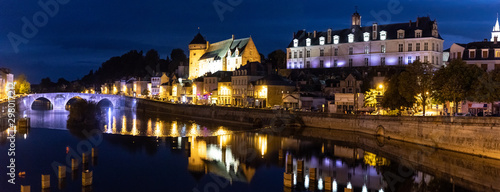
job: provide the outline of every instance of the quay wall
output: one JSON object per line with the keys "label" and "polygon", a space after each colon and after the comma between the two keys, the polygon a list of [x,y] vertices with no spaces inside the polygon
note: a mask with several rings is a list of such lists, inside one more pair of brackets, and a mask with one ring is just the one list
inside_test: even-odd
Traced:
{"label": "quay wall", "polygon": [[386,116],[347,115],[343,114],[318,113],[306,112],[291,112],[287,111],[255,109],[227,107],[173,104],[147,100],[139,100],[137,108],[137,112],[160,112],[196,118],[218,121],[222,121],[257,127],[266,126],[296,125],[304,127],[309,127],[340,130],[366,134],[382,136],[387,139],[391,139],[413,143],[440,149],[448,150],[492,158],[500,159],[500,117],[445,117],[441,116],[419,117],[401,116],[403,117]]}

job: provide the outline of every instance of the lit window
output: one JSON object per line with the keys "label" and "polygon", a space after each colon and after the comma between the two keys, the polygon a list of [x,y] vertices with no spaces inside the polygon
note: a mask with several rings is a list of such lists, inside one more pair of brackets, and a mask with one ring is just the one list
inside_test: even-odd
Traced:
{"label": "lit window", "polygon": [[334,35],[334,44],[338,44],[339,42],[339,36],[338,35]]}
{"label": "lit window", "polygon": [[412,57],[410,55],[408,58],[408,64],[411,64],[412,62]]}
{"label": "lit window", "polygon": [[495,57],[500,57],[500,50],[496,50]]}
{"label": "lit window", "polygon": [[312,39],[308,38],[306,40],[306,46],[310,46],[311,44],[311,40]]}
{"label": "lit window", "polygon": [[469,58],[475,58],[476,56],[475,55],[475,51],[470,51],[469,54]]}
{"label": "lit window", "polygon": [[483,54],[483,58],[488,58],[488,51],[487,50],[483,50],[482,54],[483,52],[482,56]]}
{"label": "lit window", "polygon": [[366,32],[363,34],[364,40],[365,42],[369,41],[369,39],[370,33]]}
{"label": "lit window", "polygon": [[381,53],[386,53],[386,46],[385,45],[381,45]]}
{"label": "lit window", "polygon": [[398,37],[397,35],[398,39],[404,39],[405,38],[404,34],[405,34],[404,30],[399,30],[397,31]]}
{"label": "lit window", "polygon": [[325,37],[320,37],[319,40],[320,45],[324,45],[325,43]]}
{"label": "lit window", "polygon": [[354,41],[354,35],[353,34],[349,34],[348,37],[348,41],[349,43],[353,43]]}
{"label": "lit window", "polygon": [[380,40],[386,40],[386,34],[387,36],[386,31],[381,31],[380,34]]}

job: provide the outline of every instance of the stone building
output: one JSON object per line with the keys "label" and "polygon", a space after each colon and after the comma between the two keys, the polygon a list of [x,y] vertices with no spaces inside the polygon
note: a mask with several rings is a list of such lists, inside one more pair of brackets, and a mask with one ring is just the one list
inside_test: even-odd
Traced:
{"label": "stone building", "polygon": [[416,21],[410,21],[406,23],[400,23],[381,25],[374,23],[370,26],[361,26],[361,16],[357,12],[352,15],[352,24],[350,28],[337,30],[328,29],[324,32],[300,30],[293,34],[293,38],[287,49],[287,69],[322,68],[373,66],[407,65],[417,60],[430,63],[438,66],[443,64],[443,40],[438,31],[438,25],[436,20],[432,20],[428,17],[418,17]]}
{"label": "stone building", "polygon": [[240,67],[245,65],[249,62],[260,62],[261,60],[260,55],[251,37],[238,39],[233,38],[210,44],[199,32],[190,43],[189,46],[189,79],[193,79],[204,75],[209,72],[214,73],[218,71],[232,71]]}

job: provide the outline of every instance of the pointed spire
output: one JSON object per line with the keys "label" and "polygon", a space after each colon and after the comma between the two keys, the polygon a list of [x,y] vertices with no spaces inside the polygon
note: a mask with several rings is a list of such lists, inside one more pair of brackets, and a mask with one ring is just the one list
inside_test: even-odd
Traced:
{"label": "pointed spire", "polygon": [[495,26],[494,25],[493,31],[496,32],[500,31],[500,27],[498,17],[499,19],[498,14],[497,12],[497,18]]}

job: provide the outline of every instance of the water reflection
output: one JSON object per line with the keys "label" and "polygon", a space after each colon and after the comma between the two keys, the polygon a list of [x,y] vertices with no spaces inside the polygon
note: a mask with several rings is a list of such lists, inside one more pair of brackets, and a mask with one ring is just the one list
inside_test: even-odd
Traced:
{"label": "water reflection", "polygon": [[[259,132],[241,131],[239,127],[222,126],[218,124],[197,122],[168,116],[135,114],[130,112],[108,110],[105,114],[106,118],[101,127],[103,132],[103,142],[100,146],[99,166],[95,166],[95,178],[106,178],[106,182],[97,182],[92,188],[97,191],[112,191],[119,190],[152,191],[166,188],[182,186],[171,191],[204,191],[204,187],[217,178],[222,178],[229,184],[225,187],[221,187],[219,191],[247,191],[251,189],[255,191],[344,191],[345,187],[358,191],[435,191],[500,190],[500,184],[495,183],[500,172],[500,161],[485,159],[444,151],[438,151],[419,146],[392,141],[385,141],[383,146],[379,145],[380,141],[373,137],[355,135],[343,132],[328,132],[316,129],[306,129],[291,136],[278,135]],[[35,127],[58,129],[60,118],[67,119],[67,115],[30,112],[33,129],[18,132],[19,145],[30,149],[34,152],[19,157],[19,164],[26,167],[28,173],[47,167],[54,161],[64,162],[64,158],[58,154],[69,145],[76,149],[79,141],[65,131],[41,129]],[[8,148],[7,129],[0,132],[0,152]],[[292,174],[292,188],[284,187],[284,172]],[[21,159],[29,159],[33,156],[44,165],[30,165],[31,161],[23,164]],[[39,182],[39,173],[35,177],[30,175],[26,180],[32,183]],[[68,182],[66,188],[74,188],[79,182]],[[36,115],[43,115],[46,121],[34,120]],[[145,167],[138,168],[133,165],[147,163]],[[163,182],[150,182],[161,178]],[[149,181],[147,186],[139,185]],[[55,150],[35,150],[39,148]],[[113,175],[122,175],[114,179]]]}

